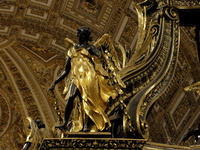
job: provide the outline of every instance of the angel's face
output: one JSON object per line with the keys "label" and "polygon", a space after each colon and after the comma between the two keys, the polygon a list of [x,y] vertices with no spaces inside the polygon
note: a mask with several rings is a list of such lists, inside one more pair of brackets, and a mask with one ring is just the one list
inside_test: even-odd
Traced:
{"label": "angel's face", "polygon": [[77,37],[81,37],[82,34],[83,36],[83,31],[81,29],[77,29]]}
{"label": "angel's face", "polygon": [[79,42],[80,44],[83,43],[88,42],[90,37],[90,33],[91,33],[89,28],[85,26],[83,26],[77,29],[77,37],[79,38]]}
{"label": "angel's face", "polygon": [[84,43],[86,41],[88,41],[88,38],[84,31],[80,30],[77,30],[77,37],[79,38],[79,42]]}

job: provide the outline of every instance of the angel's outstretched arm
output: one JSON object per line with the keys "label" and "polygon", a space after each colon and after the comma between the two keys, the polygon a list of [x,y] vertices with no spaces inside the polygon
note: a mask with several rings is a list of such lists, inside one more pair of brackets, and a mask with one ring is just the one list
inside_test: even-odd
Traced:
{"label": "angel's outstretched arm", "polygon": [[67,58],[65,67],[61,73],[58,77],[52,84],[50,88],[49,87],[48,92],[49,90],[53,92],[55,85],[64,79],[69,73],[71,69],[71,59],[68,55]]}

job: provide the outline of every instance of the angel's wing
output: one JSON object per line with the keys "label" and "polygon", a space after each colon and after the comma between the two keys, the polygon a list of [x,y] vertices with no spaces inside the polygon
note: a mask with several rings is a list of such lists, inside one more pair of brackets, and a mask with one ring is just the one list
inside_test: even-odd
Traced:
{"label": "angel's wing", "polygon": [[[98,41],[93,44],[99,49],[101,49],[101,52],[103,49],[103,54],[111,58],[112,57],[113,62],[117,70],[121,70],[121,68],[117,53],[116,52],[114,45],[112,44],[110,36],[108,34],[104,34]],[[105,48],[107,49],[104,49]]]}
{"label": "angel's wing", "polygon": [[100,49],[101,53],[101,58],[100,58],[104,69],[108,72],[111,83],[110,84],[114,86],[116,90],[118,90],[119,93],[122,93],[121,88],[121,87],[124,88],[126,87],[124,83],[121,80],[119,74],[118,76],[118,71],[122,69],[121,68],[118,56],[114,46],[111,41],[111,39],[109,35],[108,34],[104,34],[94,45],[99,49]]}

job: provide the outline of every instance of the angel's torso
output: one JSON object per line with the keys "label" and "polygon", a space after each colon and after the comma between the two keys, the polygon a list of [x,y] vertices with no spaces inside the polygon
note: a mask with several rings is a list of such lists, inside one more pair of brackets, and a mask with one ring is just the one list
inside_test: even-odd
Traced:
{"label": "angel's torso", "polygon": [[100,56],[100,51],[96,48],[97,47],[93,45],[88,43],[86,43],[81,45],[79,44],[75,45],[75,49],[77,50],[81,48],[83,48],[89,52],[91,54],[89,55],[94,55],[98,57]]}

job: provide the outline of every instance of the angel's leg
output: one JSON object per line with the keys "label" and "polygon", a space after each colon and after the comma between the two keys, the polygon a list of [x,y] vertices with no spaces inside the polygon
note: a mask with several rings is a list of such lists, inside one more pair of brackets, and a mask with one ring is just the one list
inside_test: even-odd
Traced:
{"label": "angel's leg", "polygon": [[58,128],[65,128],[67,124],[71,113],[73,109],[73,102],[77,95],[78,96],[79,96],[81,100],[81,98],[80,93],[77,87],[74,83],[71,83],[69,87],[69,97],[66,104],[65,109],[64,119],[63,124],[62,124],[58,126],[55,127]]}
{"label": "angel's leg", "polygon": [[92,124],[93,123],[89,116],[87,115],[85,115],[85,124],[83,130],[83,132],[89,132]]}

